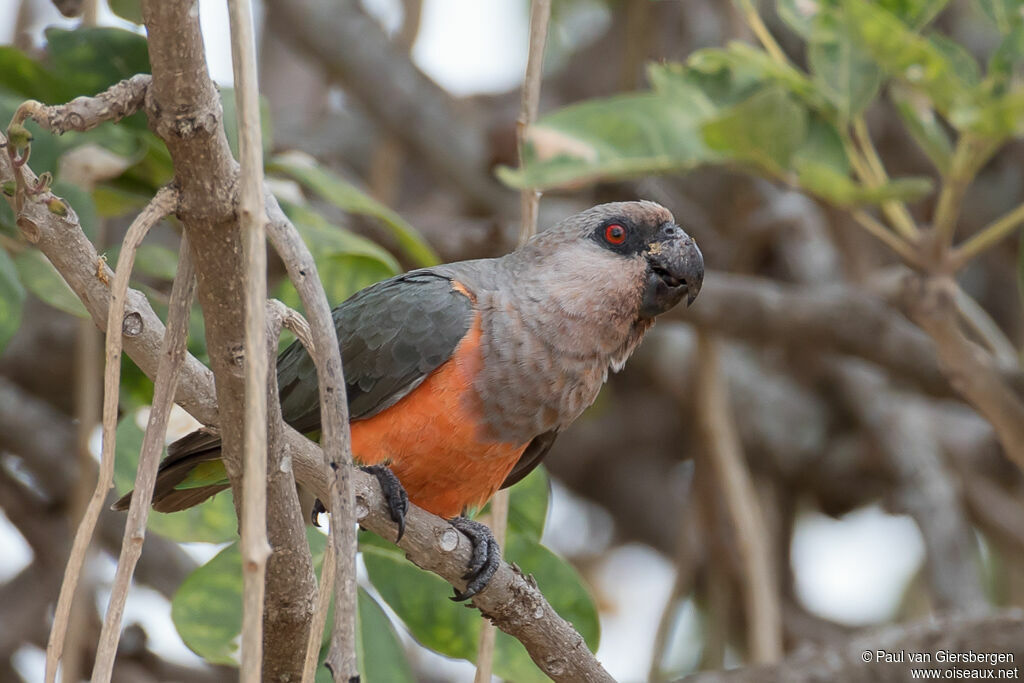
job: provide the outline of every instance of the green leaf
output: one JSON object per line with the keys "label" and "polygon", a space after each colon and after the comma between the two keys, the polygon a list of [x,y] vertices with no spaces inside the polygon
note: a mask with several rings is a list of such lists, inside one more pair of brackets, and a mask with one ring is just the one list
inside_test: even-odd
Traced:
{"label": "green leaf", "polygon": [[1018,27],[1024,17],[1024,3],[1020,0],[976,0],[976,4],[980,7],[983,13],[998,29],[1001,33],[1006,34]]}
{"label": "green leaf", "polygon": [[[195,570],[183,582],[171,601],[171,617],[180,636],[188,647],[211,663],[237,666],[237,646],[242,624],[242,563],[239,543],[233,542],[208,562]],[[313,528],[306,529],[315,568],[321,564],[326,541],[325,536]]]}
{"label": "green leaf", "polygon": [[[61,81],[41,64],[18,49],[10,46],[0,46],[0,90],[14,96],[16,100],[35,99],[48,103],[57,103],[63,92]],[[5,116],[4,125],[9,121],[11,117]]]}
{"label": "green leaf", "polygon": [[371,533],[362,532],[359,545],[371,582],[383,599],[405,624],[415,639],[424,646],[451,657],[473,660],[476,654],[479,629],[479,615],[448,599],[452,592],[451,586],[438,576],[420,569],[407,560],[404,553],[398,547]]}
{"label": "green leaf", "polygon": [[[221,87],[219,92],[223,113],[223,123],[230,148],[235,158],[239,159],[238,142],[238,125],[235,90],[229,87]],[[261,96],[259,100],[261,139],[264,156],[269,155],[272,145],[272,127],[269,106],[265,98]]]}
{"label": "green leaf", "polygon": [[933,20],[949,2],[949,0],[879,0],[878,4],[899,18],[914,29],[919,30]]}
{"label": "green leaf", "polygon": [[715,108],[696,87],[677,81],[670,92],[620,95],[608,98],[591,100],[556,111],[540,119],[530,130],[524,156],[525,167],[520,169],[498,168],[498,177],[509,186],[543,189],[576,186],[587,183],[627,178],[649,174],[677,172],[691,169],[701,163],[719,158],[704,144],[699,127]]}
{"label": "green leaf", "polygon": [[[731,77],[735,82],[756,83],[758,87],[771,84],[780,86],[818,111],[829,111],[829,104],[809,78],[802,72],[787,64],[780,64],[763,50],[744,42],[732,41],[725,49],[711,48],[700,50],[692,54],[686,63],[691,69],[708,74],[724,71],[731,71]],[[655,69],[651,73],[659,73]]]}
{"label": "green leaf", "polygon": [[[521,535],[511,534],[506,544],[506,556],[535,578],[541,591],[558,614],[569,621],[583,638],[591,652],[597,651],[600,637],[600,627],[599,616],[593,599],[577,571],[569,564],[542,545]],[[542,682],[548,680],[532,663],[525,649],[519,641],[499,631],[496,639],[495,662],[495,674],[503,678],[519,681],[532,680]],[[534,672],[533,678],[526,676],[530,671]]]}
{"label": "green leaf", "polygon": [[966,64],[959,58],[950,59],[946,52],[947,44],[924,37],[914,32],[895,16],[876,6],[860,0],[845,0],[844,6],[851,30],[876,61],[893,77],[928,95],[936,109],[956,125],[956,112],[975,107],[975,95],[971,82],[964,80]]}
{"label": "green leaf", "polygon": [[[224,542],[237,538],[237,521],[230,491],[224,491],[210,500],[187,510],[168,514],[151,511],[147,526],[153,532],[179,542]],[[144,434],[136,423],[134,414],[128,414],[118,423],[114,483],[119,495],[123,495],[133,488]]]}
{"label": "green leaf", "polygon": [[539,466],[510,489],[509,502],[509,519],[508,523],[509,533],[521,535],[536,542],[540,541],[546,521],[550,494],[550,482],[544,466]]}
{"label": "green leaf", "polygon": [[129,78],[138,73],[150,73],[150,67],[146,37],[125,29],[105,28],[80,28],[71,31],[54,28],[47,29],[45,33],[49,60],[55,74],[59,74],[66,86],[65,100],[77,95],[95,95],[121,80]]}
{"label": "green leaf", "polygon": [[986,87],[996,96],[1004,95],[1013,82],[1020,80],[1021,63],[1024,62],[1024,21],[1018,21],[1012,30],[1005,35],[997,48],[990,57],[988,64],[986,78]]}
{"label": "green leaf", "polygon": [[163,280],[173,281],[177,271],[178,261],[178,252],[163,245],[145,244],[139,247],[136,253],[135,269],[141,272]]}
{"label": "green leaf", "polygon": [[407,660],[404,649],[390,620],[379,604],[360,587],[358,594],[357,633],[357,646],[358,664],[361,675],[360,681],[367,683],[413,683],[416,679]]}
{"label": "green leaf", "polygon": [[[324,284],[329,301],[339,303],[363,288],[394,275],[401,270],[396,260],[383,249],[371,241],[331,224],[320,214],[304,206],[282,202],[282,207],[294,224],[313,254],[321,280]],[[285,303],[293,307],[299,307],[299,298],[289,283],[284,281],[276,294]]]}
{"label": "green leaf", "polygon": [[0,353],[20,326],[23,304],[25,297],[25,290],[20,281],[16,267],[5,249],[0,249]]}
{"label": "green leaf", "polygon": [[23,251],[15,257],[14,261],[21,281],[25,288],[46,303],[53,307],[79,317],[85,318],[90,317],[82,303],[51,264],[40,251],[32,249]]}
{"label": "green leaf", "polygon": [[928,38],[932,45],[945,57],[960,83],[969,88],[973,88],[979,84],[981,80],[980,66],[972,54],[963,46],[949,38],[939,33],[931,33]]}
{"label": "green leaf", "polygon": [[807,136],[807,112],[780,88],[771,87],[724,111],[717,117],[704,124],[702,128],[705,143],[711,149],[722,153],[736,160],[751,162],[773,175],[780,174],[789,167],[791,159]]}
{"label": "green leaf", "polygon": [[112,12],[123,19],[141,25],[143,22],[140,0],[108,0],[108,4]]}
{"label": "green leaf", "polygon": [[866,50],[857,42],[849,24],[842,12],[834,8],[817,13],[807,47],[809,66],[813,81],[820,91],[835,107],[844,120],[848,120],[860,114],[868,106],[875,96],[881,83],[881,72]]}
{"label": "green leaf", "polygon": [[810,0],[777,0],[776,11],[782,21],[797,34],[806,40],[812,36],[814,20],[823,9],[822,5],[831,4]]}
{"label": "green leaf", "polygon": [[[360,537],[360,546],[370,579],[381,596],[402,620],[417,641],[429,648],[448,656],[473,661],[476,657],[480,620],[477,613],[449,600],[451,587],[437,576],[419,569],[405,559],[404,552],[388,542],[370,533],[362,533]],[[554,609],[575,626],[591,650],[596,650],[599,638],[599,619],[593,600],[578,574],[570,565],[534,540],[510,527],[504,555],[533,576]],[[547,681],[546,677],[535,667],[525,650],[516,640],[498,633],[494,669],[497,677],[519,681]]]}
{"label": "green leaf", "polygon": [[278,155],[269,166],[268,170],[288,175],[322,198],[348,213],[370,216],[379,220],[389,231],[405,254],[420,268],[438,264],[441,260],[419,232],[394,211],[367,195],[355,186],[329,170],[295,155]]}
{"label": "green leaf", "polygon": [[932,110],[926,98],[904,87],[894,84],[890,91],[890,95],[907,130],[943,176],[949,172],[952,153],[952,143],[947,132]]}
{"label": "green leaf", "polygon": [[934,187],[930,178],[914,177],[894,179],[879,187],[871,188],[858,184],[847,175],[837,172],[833,167],[811,161],[804,161],[796,165],[799,185],[804,189],[840,207],[848,208],[866,204],[878,204],[890,200],[914,201],[928,195]]}
{"label": "green leaf", "polygon": [[208,562],[195,570],[185,579],[171,601],[171,617],[179,634],[184,642],[191,650],[211,663],[227,665],[237,665],[236,656],[237,649],[236,642],[242,626],[242,562],[238,542],[231,544],[222,550]]}
{"label": "green leaf", "polygon": [[793,166],[803,161],[812,161],[830,166],[840,173],[845,174],[849,172],[850,166],[842,140],[835,125],[818,114],[812,113],[808,118],[806,138],[793,155]]}

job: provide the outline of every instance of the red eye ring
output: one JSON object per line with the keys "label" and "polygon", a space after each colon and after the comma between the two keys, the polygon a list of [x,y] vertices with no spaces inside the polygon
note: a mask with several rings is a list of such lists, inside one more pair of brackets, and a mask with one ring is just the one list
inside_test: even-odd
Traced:
{"label": "red eye ring", "polygon": [[621,224],[609,224],[605,230],[605,239],[609,244],[620,245],[626,240],[626,230]]}

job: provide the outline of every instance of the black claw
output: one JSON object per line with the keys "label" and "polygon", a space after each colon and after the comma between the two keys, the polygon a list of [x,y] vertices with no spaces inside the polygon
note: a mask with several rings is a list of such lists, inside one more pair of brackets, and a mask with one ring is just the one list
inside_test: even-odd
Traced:
{"label": "black claw", "polygon": [[319,528],[320,527],[319,518],[320,515],[327,512],[327,509],[318,497],[314,502],[311,513],[311,521],[313,525]]}
{"label": "black claw", "polygon": [[456,517],[449,521],[453,526],[471,539],[473,546],[473,551],[466,573],[462,578],[468,581],[466,590],[461,592],[455,588],[453,601],[464,601],[474,596],[486,587],[501,563],[501,549],[489,528],[482,523],[463,517]]}
{"label": "black claw", "polygon": [[388,467],[383,465],[374,465],[360,468],[365,472],[374,475],[377,479],[387,502],[392,520],[396,523],[398,528],[395,542],[400,541],[404,534],[405,528],[405,517],[408,511],[409,503],[407,493],[398,479]]}

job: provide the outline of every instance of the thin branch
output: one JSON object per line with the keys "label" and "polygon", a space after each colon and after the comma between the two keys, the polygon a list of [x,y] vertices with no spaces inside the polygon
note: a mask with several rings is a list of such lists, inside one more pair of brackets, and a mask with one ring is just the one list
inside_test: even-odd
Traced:
{"label": "thin branch", "polygon": [[1017,351],[1013,344],[991,316],[980,304],[957,284],[953,293],[956,307],[962,319],[986,346],[995,358],[998,365],[1003,366],[1016,366],[1018,362]]}
{"label": "thin branch", "polygon": [[[523,157],[525,138],[528,127],[536,120],[538,111],[542,77],[544,52],[551,8],[551,0],[532,0],[530,16],[530,38],[528,58],[523,85],[520,112],[516,122],[516,127],[519,161],[521,168],[524,162]],[[519,243],[523,244],[536,232],[538,207],[540,196],[536,190],[525,188],[521,193],[521,223]]]}
{"label": "thin branch", "polygon": [[335,606],[331,648],[327,660],[327,665],[336,681],[347,681],[358,674],[355,646],[357,592],[355,581],[355,558],[357,542],[353,517],[354,499],[352,480],[353,473],[347,400],[339,345],[332,315],[312,255],[272,195],[267,195],[267,209],[270,220],[267,236],[282,259],[309,318],[312,340],[311,356],[316,366],[321,410],[321,441],[323,446],[321,471],[329,480],[328,491],[321,490],[317,496],[328,502],[331,515],[330,531],[338,557],[335,584]]}
{"label": "thin branch", "polygon": [[187,338],[190,312],[195,290],[195,274],[189,254],[186,237],[182,237],[179,253],[178,268],[172,288],[166,331],[154,388],[154,396],[142,445],[135,483],[135,493],[132,497],[117,569],[101,633],[92,676],[93,683],[110,681],[119,642],[124,608],[136,565],[141,556],[152,497],[169,417],[180,371],[187,351]]}
{"label": "thin branch", "polygon": [[1024,402],[1008,385],[1000,375],[990,356],[965,336],[958,326],[951,281],[937,278],[908,278],[905,284],[904,303],[910,317],[933,338],[944,372],[954,388],[991,423],[1008,457],[1024,470]]}
{"label": "thin branch", "polygon": [[936,267],[949,267],[944,263],[954,239],[964,194],[980,168],[988,159],[997,147],[993,141],[980,139],[970,133],[966,133],[958,139],[950,163],[950,169],[945,179],[937,201],[933,223],[934,239],[932,261]]}
{"label": "thin branch", "polygon": [[313,618],[307,640],[302,676],[302,683],[314,683],[319,662],[319,654],[331,600],[336,568],[336,555],[333,545],[333,538],[329,536],[325,550],[321,571],[320,583]]}
{"label": "thin branch", "polygon": [[103,433],[100,473],[95,490],[76,533],[57,604],[52,628],[47,648],[45,679],[47,683],[53,683],[61,656],[73,599],[89,544],[105,499],[112,484],[117,421],[123,326],[130,323],[125,314],[128,284],[137,249],[150,228],[175,208],[178,198],[177,191],[163,187],[130,226],[123,242],[110,292],[110,310],[106,322],[106,364],[104,376]]}
{"label": "thin branch", "polygon": [[69,131],[84,132],[92,129],[105,122],[116,122],[139,111],[144,105],[145,97],[152,79],[149,74],[137,74],[129,79],[123,80],[96,96],[80,96],[65,104],[48,106],[34,100],[29,100],[21,104],[16,112],[12,122],[21,123],[27,119],[31,119],[50,132],[59,135]]}
{"label": "thin branch", "polygon": [[[268,410],[267,419],[267,463],[268,475],[265,486],[268,509],[274,511],[267,519],[267,536],[273,551],[268,560],[265,579],[266,593],[263,611],[263,664],[261,681],[296,681],[303,670],[303,655],[315,608],[316,581],[311,553],[306,534],[306,521],[300,504],[288,450],[282,447],[284,430],[276,372],[269,372],[266,389]],[[269,364],[276,358],[282,323],[298,315],[276,300],[267,302],[266,359]]]}
{"label": "thin branch", "polygon": [[752,0],[739,0],[739,5],[746,22],[764,48],[777,63],[785,65],[789,64],[787,57],[762,20]]}
{"label": "thin branch", "polygon": [[[871,186],[879,186],[888,182],[889,178],[881,159],[873,143],[863,115],[859,115],[853,119],[852,126],[854,134],[872,176]],[[895,200],[889,200],[882,203],[882,209],[900,235],[911,242],[916,241],[919,237],[920,233],[905,204]]]}
{"label": "thin branch", "polygon": [[758,508],[758,498],[744,460],[719,362],[719,342],[704,334],[698,334],[697,386],[703,398],[698,403],[698,417],[704,436],[708,457],[730,518],[741,563],[744,599],[748,630],[747,641],[753,662],[764,663],[777,660],[782,655],[782,624],[779,594],[762,514]]}
{"label": "thin branch", "polygon": [[912,245],[890,230],[864,210],[856,209],[851,214],[858,224],[862,226],[867,232],[881,241],[898,255],[909,265],[916,268],[920,267],[922,263],[919,253]]}
{"label": "thin branch", "polygon": [[[516,122],[517,147],[520,168],[524,165],[524,145],[528,128],[537,118],[543,72],[544,53],[551,9],[551,0],[532,0],[530,12],[530,27],[528,56],[522,89],[520,112]],[[476,683],[486,683],[491,680],[496,635],[493,624],[484,620],[481,626],[477,657]],[[536,232],[541,192],[525,187],[521,192],[519,245],[524,245]],[[509,491],[505,489],[498,492],[492,499],[490,526],[499,546],[504,546],[509,508]]]}
{"label": "thin branch", "polygon": [[829,365],[831,384],[836,387],[846,407],[870,435],[883,455],[887,466],[897,481],[898,500],[916,522],[923,537],[928,557],[926,569],[931,591],[939,608],[964,610],[983,607],[985,603],[972,529],[967,521],[959,493],[943,460],[933,422],[924,405],[893,393],[882,373],[868,364],[847,359],[836,360]]}
{"label": "thin branch", "polygon": [[950,258],[952,271],[956,272],[966,266],[974,257],[993,246],[1006,237],[1012,234],[1024,221],[1024,204],[1022,204],[998,219],[965,241],[953,251]]}
{"label": "thin branch", "polygon": [[263,610],[267,561],[271,550],[267,535],[267,382],[268,372],[266,314],[266,217],[263,198],[263,162],[255,51],[251,3],[247,0],[228,0],[232,57],[239,136],[239,151],[241,171],[238,210],[245,262],[245,444],[242,492],[241,549],[243,561],[243,617],[241,651],[241,681],[256,683],[261,680],[263,633]]}

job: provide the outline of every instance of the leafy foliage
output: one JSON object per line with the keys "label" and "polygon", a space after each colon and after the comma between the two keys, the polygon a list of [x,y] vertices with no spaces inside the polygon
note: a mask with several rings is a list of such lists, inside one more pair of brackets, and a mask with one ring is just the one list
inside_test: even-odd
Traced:
{"label": "leafy foliage", "polygon": [[933,191],[929,178],[904,178],[873,185],[852,173],[849,152],[854,143],[849,127],[883,93],[893,101],[910,134],[943,175],[949,171],[953,146],[946,127],[977,136],[994,145],[1024,133],[1024,91],[1017,71],[1024,57],[1024,25],[1020,2],[1009,0],[979,0],[976,4],[1003,36],[984,73],[975,58],[960,45],[929,29],[929,24],[946,5],[945,0],[819,0],[815,2],[777,1],[777,11],[785,23],[806,42],[807,72],[745,42],[697,51],[684,63],[653,64],[648,73],[651,91],[586,101],[546,114],[532,128],[522,169],[499,168],[498,176],[512,187],[565,188],[641,175],[685,172],[703,164],[737,165],[792,185],[841,207],[920,199]]}

